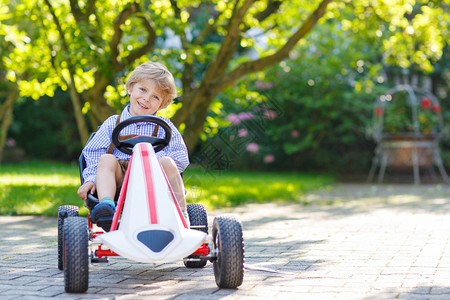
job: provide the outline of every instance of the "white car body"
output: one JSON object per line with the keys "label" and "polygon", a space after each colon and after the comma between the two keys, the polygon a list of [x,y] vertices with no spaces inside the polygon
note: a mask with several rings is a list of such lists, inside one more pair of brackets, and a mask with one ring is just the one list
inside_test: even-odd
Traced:
{"label": "white car body", "polygon": [[207,234],[203,232],[189,229],[186,223],[164,172],[150,143],[139,143],[134,146],[132,158],[125,178],[114,219],[118,220],[120,212],[120,200],[126,192],[119,228],[97,236],[92,242],[103,244],[121,256],[135,261],[148,263],[167,262],[178,260],[190,255],[206,241]]}

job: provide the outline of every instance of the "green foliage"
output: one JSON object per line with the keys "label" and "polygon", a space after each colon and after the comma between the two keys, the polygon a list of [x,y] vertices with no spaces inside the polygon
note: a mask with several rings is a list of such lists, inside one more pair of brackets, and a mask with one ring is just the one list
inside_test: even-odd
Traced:
{"label": "green foliage", "polygon": [[[115,110],[120,110],[126,102],[126,92],[123,88],[123,79],[136,65],[149,60],[157,60],[166,64],[183,86],[181,93],[189,93],[184,102],[194,101],[194,111],[199,104],[207,108],[213,97],[223,90],[210,82],[213,77],[219,83],[225,72],[241,63],[243,54],[259,51],[261,55],[272,54],[275,48],[279,49],[292,34],[292,27],[298,27],[299,10],[304,20],[323,1],[281,2],[248,0],[235,2],[219,0],[209,1],[176,1],[162,0],[146,2],[132,1],[80,1],[16,0],[10,1],[0,0],[3,16],[0,25],[0,33],[15,46],[15,51],[3,57],[11,79],[18,82],[22,96],[27,96],[36,99],[43,95],[52,96],[57,86],[64,90],[70,89],[71,97],[74,104],[77,123],[82,140],[87,137],[87,127],[81,113],[88,115],[94,128]],[[206,81],[212,96],[203,98],[198,104],[192,96]],[[217,127],[210,134],[217,130],[218,122],[207,117],[208,126]],[[187,118],[185,114],[174,123],[181,125]],[[221,62],[221,66],[214,64],[215,60]],[[277,11],[282,12],[284,17],[278,16]],[[203,120],[205,112],[197,118]],[[266,36],[261,44],[261,34]],[[246,61],[255,59],[249,55]],[[197,135],[191,139],[196,143]],[[229,35],[234,37],[227,42]]]}
{"label": "green foliage", "polygon": [[[377,48],[369,47],[366,41],[347,32],[340,32],[340,25],[336,23],[326,23],[316,27],[315,31],[309,36],[304,46],[299,47],[293,54],[293,60],[282,62],[277,66],[243,80],[232,89],[227,90],[222,99],[224,106],[222,114],[230,116],[241,114],[245,112],[253,114],[254,118],[230,126],[232,132],[236,133],[240,130],[247,130],[249,134],[243,138],[234,133],[236,140],[227,144],[232,147],[235,143],[245,144],[235,151],[240,154],[226,157],[234,167],[255,169],[278,169],[299,170],[326,169],[342,173],[365,170],[370,162],[373,144],[365,138],[365,128],[371,122],[373,106],[380,87],[373,83],[379,77],[380,67],[377,63]],[[251,153],[245,146],[253,142],[258,145],[258,153]],[[219,134],[218,138],[209,141],[213,145],[219,139],[230,138],[230,134]],[[208,149],[208,142],[203,145]]]}
{"label": "green foliage", "polygon": [[[148,57],[142,56],[133,64],[138,64],[151,59],[166,62],[179,79],[183,70],[183,64],[195,64],[199,77],[205,70],[205,66],[211,63],[218,51],[220,42],[227,33],[228,22],[234,8],[234,3],[220,0],[206,2],[202,1],[177,1],[177,8],[168,0],[153,1],[137,5],[141,11],[136,12],[136,4],[131,1],[96,1],[94,5],[76,1],[77,7],[73,8],[70,1],[53,1],[1,0],[0,5],[2,10],[1,15],[0,35],[16,47],[8,56],[4,57],[6,67],[11,73],[11,80],[20,80],[21,96],[29,96],[35,99],[43,95],[52,96],[53,92],[58,86],[65,90],[70,81],[69,70],[73,66],[77,91],[81,93],[93,87],[100,78],[95,78],[96,72],[109,79],[112,73],[117,78],[118,82],[112,82],[104,95],[113,107],[126,96],[122,88],[117,88],[122,77],[126,75],[134,66],[128,67],[122,71],[112,62],[126,63],[131,54],[144,46],[149,32],[149,26],[153,27],[156,38],[154,50]],[[297,14],[298,8],[305,12],[312,11],[318,3],[308,1],[304,4],[284,2],[280,9],[283,13],[283,17],[277,14],[272,15],[261,24],[254,16],[267,8],[267,1],[259,1],[251,8],[246,20],[248,27],[267,29],[266,33],[271,36],[269,45],[278,46],[283,40],[283,36],[290,33],[291,28],[298,24]],[[194,39],[200,35],[205,26],[210,26],[212,29],[201,44]],[[248,48],[256,42],[256,37],[249,36],[247,45],[242,48]],[[120,43],[117,48],[111,48],[118,38]],[[190,42],[185,37],[186,33],[193,35]],[[179,45],[180,39],[182,43],[189,42],[189,46]],[[118,24],[119,28],[114,28],[114,24]],[[285,19],[286,14],[292,17]],[[283,26],[273,26],[279,23]]]}
{"label": "green foliage", "polygon": [[25,99],[16,103],[14,113],[14,122],[9,131],[9,137],[16,141],[17,145],[25,150],[28,158],[32,158],[49,159],[63,161],[76,161],[82,148],[75,123],[73,119],[72,108],[70,103],[67,99],[68,95],[60,91],[56,91],[55,98],[50,98],[46,96],[37,101],[29,101],[29,99]]}
{"label": "green foliage", "polygon": [[[353,1],[345,0],[331,2],[325,16],[293,53],[277,67],[265,73],[256,74],[229,88],[212,102],[202,138],[206,146],[209,137],[220,133],[220,128],[229,124],[222,120],[228,115],[253,106],[262,109],[267,100],[280,105],[282,115],[273,120],[262,119],[268,137],[261,136],[259,157],[245,151],[232,159],[242,166],[246,164],[254,167],[261,163],[267,155],[275,155],[277,167],[325,167],[327,163],[338,169],[355,165],[364,168],[368,161],[367,151],[371,145],[363,142],[364,127],[371,118],[370,99],[378,94],[379,84],[384,83],[380,68],[388,65],[429,73],[433,66],[444,66],[441,62],[449,35],[449,1],[380,0],[376,1],[363,0]],[[213,74],[208,78],[204,78],[206,70],[213,64],[226,37],[231,35],[229,22],[234,10],[241,8],[247,1],[207,1],[181,0],[174,6],[175,1],[163,0],[146,2],[124,1],[58,1],[0,0],[0,38],[8,42],[0,45],[2,62],[6,69],[9,80],[18,82],[21,89],[21,95],[36,99],[43,95],[53,96],[58,87],[65,91],[71,79],[69,75],[72,67],[77,91],[82,94],[83,113],[90,113],[93,104],[88,92],[97,89],[106,100],[106,104],[119,111],[126,102],[126,92],[123,88],[123,79],[135,65],[148,60],[158,60],[167,64],[183,87],[182,94],[199,88],[205,80],[217,79]],[[226,61],[222,67],[228,71],[246,62],[272,54],[282,47],[295,28],[314,10],[321,1],[254,1],[244,18],[236,47],[237,51],[222,57]],[[275,88],[261,95],[251,82],[257,81],[275,83]],[[156,42],[133,61],[132,54],[146,45],[152,27]],[[277,13],[260,18],[273,3],[279,5]],[[165,112],[171,115],[190,99],[184,99]],[[191,67],[194,75],[183,77]],[[292,134],[293,129],[300,134],[295,139]],[[75,9],[69,4],[77,2],[79,6]],[[264,168],[270,168],[272,164],[264,164]]]}
{"label": "green foliage", "polygon": [[442,57],[442,50],[449,38],[450,31],[448,30],[450,21],[449,8],[449,1],[443,1],[409,0],[405,1],[401,0],[382,0],[375,3],[371,1],[352,1],[351,10],[341,10],[341,15],[342,29],[358,35],[366,42],[368,37],[382,42],[383,59],[389,65],[393,65],[403,68],[409,68],[427,73],[433,70],[433,64]]}
{"label": "green foliage", "polygon": [[411,107],[406,105],[406,101],[401,101],[396,101],[395,105],[390,105],[387,109],[386,107],[383,123],[383,130],[387,133],[392,134],[410,132],[414,132],[414,127],[413,125]]}
{"label": "green foliage", "polygon": [[[212,209],[240,205],[245,203],[274,202],[297,202],[306,203],[303,197],[309,191],[331,184],[334,180],[332,176],[324,175],[285,173],[245,173],[228,172],[222,173],[208,172],[189,168],[184,174],[184,181],[188,192],[187,197],[188,203],[203,203],[208,209]],[[80,214],[87,215],[87,209],[83,207],[83,202],[76,194],[79,184],[78,166],[52,162],[32,161],[26,164],[5,164],[0,167],[0,215],[18,215],[39,214],[56,216],[59,205],[78,205],[81,209]]]}
{"label": "green foliage", "polygon": [[[435,49],[443,49],[442,38],[448,36],[448,14],[438,17],[440,21],[430,20],[430,28],[423,29],[417,24],[431,17],[429,10],[440,11],[448,7],[448,3],[439,1],[427,8],[424,4],[411,1],[378,1],[375,8],[370,1],[354,1],[346,6],[342,1],[330,4],[327,16],[290,55],[292,60],[285,60],[277,66],[249,77],[224,92],[220,99],[224,103],[221,116],[237,115],[242,112],[254,112],[268,106],[277,112],[277,116],[273,121],[260,116],[258,123],[264,128],[260,133],[239,141],[244,144],[255,143],[259,145],[257,153],[249,153],[245,147],[240,147],[239,155],[225,156],[228,163],[238,168],[263,169],[327,169],[341,173],[366,172],[370,164],[374,145],[366,136],[366,129],[372,122],[373,108],[377,98],[391,86],[396,74],[396,67],[411,67],[411,72],[428,72],[431,64],[439,61],[443,52],[417,50],[432,44]],[[424,115],[432,112],[420,110],[419,114],[421,130],[430,130],[429,122],[434,122],[435,118]],[[250,120],[231,127],[236,131],[240,129],[254,130],[256,121]],[[406,123],[394,113],[386,121],[393,126]],[[408,26],[417,27],[415,36],[407,34],[403,37],[397,34],[410,30]],[[202,145],[208,149],[208,143],[215,144],[225,136],[219,132],[219,139],[208,140]],[[399,44],[416,45],[418,48],[400,48]],[[419,53],[422,57],[420,62],[411,58]],[[274,162],[267,162],[268,156],[275,156]],[[412,64],[405,65],[404,59],[409,59]],[[392,45],[385,41],[395,41]],[[237,142],[229,142],[232,147]]]}

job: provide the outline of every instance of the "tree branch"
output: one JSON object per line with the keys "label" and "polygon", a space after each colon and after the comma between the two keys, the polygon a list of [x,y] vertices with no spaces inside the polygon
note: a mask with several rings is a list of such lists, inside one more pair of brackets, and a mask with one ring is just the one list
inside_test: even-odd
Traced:
{"label": "tree branch", "polygon": [[63,47],[63,49],[66,53],[68,64],[68,68],[73,70],[73,66],[71,60],[70,62],[69,48],[65,39],[63,30],[60,22],[56,15],[52,6],[49,0],[44,0],[48,7],[51,15],[56,26],[61,40],[61,43]]}
{"label": "tree branch", "polygon": [[196,45],[202,45],[205,39],[216,30],[216,26],[220,16],[223,13],[219,12],[214,16],[213,22],[211,23],[208,21],[203,28],[199,35],[193,40],[193,44]]}
{"label": "tree branch", "polygon": [[87,21],[89,21],[89,17],[90,15],[95,13],[96,4],[96,0],[88,0],[86,8],[86,14],[85,12],[86,20]]}
{"label": "tree branch", "polygon": [[[269,0],[269,1],[265,10],[260,12],[254,16],[260,23],[264,21],[266,19],[273,14],[277,12],[282,3],[282,1],[276,0]],[[242,31],[246,32],[251,29],[251,26],[250,26],[246,24]],[[266,28],[268,29],[264,30],[266,32],[271,29],[272,29],[277,26],[273,26],[270,28]]]}
{"label": "tree branch", "polygon": [[259,71],[267,67],[277,63],[288,57],[290,52],[299,40],[303,38],[313,27],[324,14],[327,6],[332,0],[323,0],[318,7],[308,18],[303,24],[289,39],[283,47],[273,54],[253,61],[244,62],[233,70],[223,76],[220,77],[215,80],[213,90],[220,90],[231,84],[241,77],[247,74]]}
{"label": "tree branch", "polygon": [[96,44],[94,43],[99,43],[100,39],[95,35],[99,32],[101,32],[100,27],[99,19],[97,17],[96,19],[98,26],[97,28],[90,26],[89,16],[93,13],[95,14],[95,10],[96,0],[88,0],[88,2],[85,6],[85,10],[84,14],[82,10],[79,6],[78,0],[70,0],[71,12],[75,19],[76,25],[82,28],[79,23],[83,23],[89,29],[85,30],[87,38],[89,39],[91,43]]}
{"label": "tree branch", "polygon": [[269,0],[266,9],[263,11],[262,11],[255,15],[255,18],[260,22],[264,21],[267,18],[274,13],[277,12],[282,3],[282,1],[278,0]]}
{"label": "tree branch", "polygon": [[83,21],[88,22],[89,20],[89,16],[93,13],[95,13],[95,0],[89,0],[87,1],[87,5],[85,5],[85,12],[84,14],[79,6],[78,0],[70,0],[70,3],[71,11],[77,23],[78,22]]}
{"label": "tree branch", "polygon": [[[184,62],[184,67],[181,78],[184,94],[189,94],[192,89],[191,85],[194,79],[194,69],[192,65],[189,61],[193,61],[191,52],[189,50],[189,44],[184,29],[179,34],[180,36],[182,48],[185,52],[188,57]],[[170,0],[172,8],[173,8],[176,18],[181,19],[181,11],[176,0]]]}
{"label": "tree branch", "polygon": [[113,68],[116,71],[123,69],[123,65],[119,58],[119,51],[118,47],[122,39],[123,33],[121,27],[125,22],[136,10],[139,4],[133,3],[131,5],[127,5],[119,14],[114,20],[113,22],[114,34],[110,42],[110,47],[111,51],[110,56]]}
{"label": "tree branch", "polygon": [[[132,51],[130,53],[125,59],[126,60],[128,64],[130,64],[140,57],[153,50],[156,38],[156,33],[154,27],[154,25],[151,20],[147,15],[148,14],[140,14],[139,17],[141,20],[143,25],[146,29],[148,33],[147,40],[145,44],[143,46]],[[135,8],[137,12],[142,12],[140,7],[137,3],[135,7]]]}
{"label": "tree branch", "polygon": [[[179,8],[176,0],[170,0],[170,2],[175,14],[175,18],[180,19],[181,19],[181,12],[180,8]],[[179,34],[180,36],[182,47],[186,52],[188,49],[188,42],[184,30],[181,30]]]}
{"label": "tree branch", "polygon": [[[56,62],[56,56],[51,54],[54,50],[56,54],[56,52],[55,47],[48,37],[44,40],[47,42],[48,46],[49,53],[50,59],[50,63],[54,70],[58,73],[58,67],[59,67]],[[39,20],[42,27],[42,28],[46,28],[43,17],[42,15],[39,15]],[[70,85],[69,84],[63,75],[62,77],[61,75],[61,79],[66,85]]]}
{"label": "tree branch", "polygon": [[228,64],[236,50],[236,44],[240,38],[240,31],[239,27],[242,23],[244,17],[248,10],[254,2],[254,0],[246,0],[239,9],[238,6],[239,2],[237,2],[235,8],[233,9],[233,13],[228,25],[227,34],[223,41],[222,40],[221,46],[215,60],[211,63],[206,72],[202,84],[207,84],[212,81],[217,74],[222,74],[225,70]]}
{"label": "tree branch", "polygon": [[81,21],[83,18],[83,14],[79,6],[78,0],[70,0],[70,3],[71,11],[74,17],[77,22]]}
{"label": "tree branch", "polygon": [[69,92],[70,96],[73,106],[78,129],[82,142],[86,142],[89,136],[88,134],[86,122],[82,114],[81,99],[76,87],[75,78],[75,66],[72,62],[70,58],[70,52],[67,43],[65,39],[63,30],[58,18],[57,17],[49,0],[44,0],[49,9],[51,14],[59,33],[63,49],[66,55],[67,66],[69,73],[70,80],[69,80]]}

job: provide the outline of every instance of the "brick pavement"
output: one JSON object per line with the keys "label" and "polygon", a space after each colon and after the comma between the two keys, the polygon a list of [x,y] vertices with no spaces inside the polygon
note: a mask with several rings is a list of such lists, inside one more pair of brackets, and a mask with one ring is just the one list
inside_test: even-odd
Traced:
{"label": "brick pavement", "polygon": [[[216,287],[211,263],[202,269],[188,269],[180,262],[154,265],[137,263],[121,258],[111,258],[110,263],[90,265],[90,287],[86,294],[64,294],[63,273],[57,269],[57,222],[55,218],[25,216],[19,217],[0,216],[0,299],[33,299],[42,298],[71,299],[312,299],[450,299],[450,187],[438,185],[380,185],[359,185],[343,184],[308,195],[306,199],[311,205],[289,204],[254,204],[232,209],[243,219],[246,250],[246,268],[243,285],[235,290],[221,290]],[[219,212],[209,212],[211,220]]]}

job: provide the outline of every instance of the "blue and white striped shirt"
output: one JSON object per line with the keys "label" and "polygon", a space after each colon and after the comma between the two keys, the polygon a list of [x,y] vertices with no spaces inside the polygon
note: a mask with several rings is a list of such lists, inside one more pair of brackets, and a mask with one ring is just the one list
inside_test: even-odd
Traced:
{"label": "blue and white striped shirt", "polygon": [[[92,139],[87,143],[82,152],[86,161],[86,167],[83,172],[83,177],[86,183],[88,181],[96,182],[97,165],[100,157],[105,154],[110,146],[112,138],[112,132],[116,125],[117,115],[113,115],[104,121]],[[180,133],[172,122],[166,118],[157,116],[166,122],[170,127],[172,131],[172,138],[167,147],[157,153],[157,157],[167,156],[172,158],[175,162],[180,173],[184,171],[189,164],[189,160],[187,148]],[[140,123],[136,123],[126,127],[121,131],[121,135],[135,134],[140,135],[152,136],[155,124],[145,122]],[[129,160],[131,156],[120,151],[114,147],[113,154],[117,159]],[[128,105],[122,112],[120,116],[120,122],[132,117]],[[159,128],[157,136],[163,138],[164,136],[164,130]]]}

